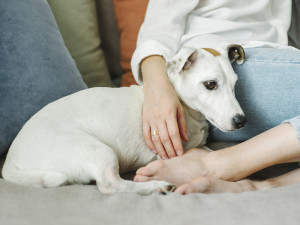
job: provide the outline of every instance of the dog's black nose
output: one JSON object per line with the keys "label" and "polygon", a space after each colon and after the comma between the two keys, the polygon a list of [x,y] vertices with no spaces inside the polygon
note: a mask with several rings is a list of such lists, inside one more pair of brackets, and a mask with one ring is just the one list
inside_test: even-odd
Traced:
{"label": "dog's black nose", "polygon": [[239,129],[241,128],[246,124],[247,120],[245,116],[243,115],[237,114],[233,117],[232,122],[232,126],[233,124],[234,128]]}

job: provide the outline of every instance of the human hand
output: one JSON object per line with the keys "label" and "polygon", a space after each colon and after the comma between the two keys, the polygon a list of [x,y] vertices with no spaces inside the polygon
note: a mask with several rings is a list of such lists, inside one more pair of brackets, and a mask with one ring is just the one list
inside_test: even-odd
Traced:
{"label": "human hand", "polygon": [[179,100],[175,91],[169,81],[167,75],[165,61],[161,56],[151,56],[143,60],[142,65],[142,70],[144,86],[143,122],[143,133],[145,141],[148,147],[156,154],[158,153],[162,159],[172,158],[178,155],[183,155],[183,147],[181,142],[181,138],[185,141],[189,141],[186,132],[186,127],[183,108]]}

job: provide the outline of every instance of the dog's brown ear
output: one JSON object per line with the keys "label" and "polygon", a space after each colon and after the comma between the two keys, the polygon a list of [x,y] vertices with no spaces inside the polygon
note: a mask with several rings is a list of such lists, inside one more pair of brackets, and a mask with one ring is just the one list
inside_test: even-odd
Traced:
{"label": "dog's brown ear", "polygon": [[167,67],[168,73],[177,74],[182,71],[188,70],[196,60],[197,59],[197,55],[198,53],[196,49],[188,47],[184,47],[170,60],[172,61],[167,62]]}
{"label": "dog's brown ear", "polygon": [[235,62],[236,60],[237,64],[241,64],[244,63],[245,59],[245,53],[243,47],[239,45],[235,44],[232,44],[227,47],[228,52],[228,56],[231,63]]}
{"label": "dog's brown ear", "polygon": [[185,59],[185,64],[184,62],[183,66],[181,70],[183,70],[181,71],[188,70],[196,60],[197,58],[197,51],[195,50],[194,49],[187,59]]}

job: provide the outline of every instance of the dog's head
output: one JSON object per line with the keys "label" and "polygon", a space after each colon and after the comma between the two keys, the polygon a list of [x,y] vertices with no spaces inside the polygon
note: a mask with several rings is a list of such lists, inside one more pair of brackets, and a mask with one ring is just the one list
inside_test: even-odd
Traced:
{"label": "dog's head", "polygon": [[236,99],[234,91],[237,76],[230,63],[236,62],[241,65],[244,61],[245,55],[243,48],[238,45],[227,45],[217,49],[211,49],[207,48],[201,49],[195,49],[187,47],[184,47],[167,63],[167,67],[169,78],[175,89],[180,99],[193,109],[202,113],[207,119],[211,123],[221,130],[224,131],[231,131],[242,127],[246,124],[246,119],[242,109]]}

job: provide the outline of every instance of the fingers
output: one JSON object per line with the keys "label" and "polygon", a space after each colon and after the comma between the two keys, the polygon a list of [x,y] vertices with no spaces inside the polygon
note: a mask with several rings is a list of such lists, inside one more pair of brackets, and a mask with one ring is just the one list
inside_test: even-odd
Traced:
{"label": "fingers", "polygon": [[[174,117],[166,122],[162,121],[158,122],[155,122],[150,125],[148,122],[144,121],[143,124],[143,133],[146,144],[151,149],[153,153],[157,154],[163,159],[173,158],[172,157],[183,155],[183,148],[180,136],[179,129],[176,118],[175,114]],[[153,135],[153,132],[158,132],[158,134]],[[184,125],[185,128],[185,121],[183,121]]]}
{"label": "fingers", "polygon": [[183,148],[179,132],[179,130],[178,126],[177,121],[173,120],[169,121],[167,121],[167,125],[169,133],[169,136],[171,140],[173,149],[177,152],[176,153],[178,156],[183,155]]}
{"label": "fingers", "polygon": [[166,123],[160,123],[159,130],[159,136],[164,148],[168,158],[171,158],[176,156],[176,154],[174,148],[173,143],[169,135],[170,131],[168,128]]}
{"label": "fingers", "polygon": [[[152,138],[152,142],[154,143],[155,148],[162,160],[168,159],[168,156],[166,151],[161,141],[161,137],[160,139],[161,133],[163,136],[165,132],[162,128],[161,131],[157,128],[153,128],[156,126],[152,126],[151,129]],[[155,132],[154,131],[159,133],[157,134],[152,134]]]}
{"label": "fingers", "polygon": [[180,136],[181,136],[183,140],[187,142],[188,141],[187,132],[186,124],[185,120],[184,111],[182,107],[177,111],[177,119],[179,128]]}
{"label": "fingers", "polygon": [[[144,89],[143,119],[143,133],[146,144],[154,153],[158,153],[162,159],[165,159],[173,157],[183,154],[183,147],[181,142],[181,138],[185,141],[187,141],[186,128],[183,108],[172,86],[169,82],[164,83],[158,82],[153,83],[151,81]],[[152,135],[152,131],[158,131],[160,135]]]}
{"label": "fingers", "polygon": [[148,122],[144,121],[143,122],[143,133],[144,139],[146,143],[146,144],[153,153],[156,154],[158,153],[153,142],[152,141],[151,132],[151,128]]}

